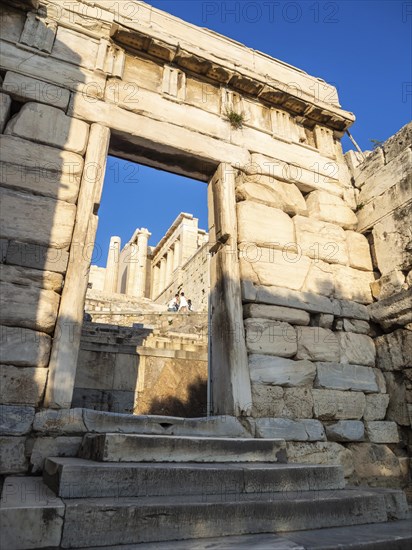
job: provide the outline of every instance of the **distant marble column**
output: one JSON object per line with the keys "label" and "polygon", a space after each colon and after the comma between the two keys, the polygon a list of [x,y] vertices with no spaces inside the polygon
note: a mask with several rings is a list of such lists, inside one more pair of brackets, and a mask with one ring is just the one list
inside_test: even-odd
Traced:
{"label": "distant marble column", "polygon": [[159,286],[159,290],[158,294],[160,294],[165,288],[166,267],[166,259],[164,256],[160,261],[160,267]]}
{"label": "distant marble column", "polygon": [[152,293],[151,298],[154,300],[156,298],[159,293],[159,286],[160,268],[159,264],[157,264],[153,267],[152,274]]}
{"label": "distant marble column", "polygon": [[130,270],[128,281],[130,281],[130,285],[128,284],[128,290],[127,294],[138,297],[144,297],[146,285],[146,275],[148,240],[151,234],[146,228],[143,228],[138,231],[136,241],[133,245],[135,248],[131,257]]}
{"label": "distant marble column", "polygon": [[177,239],[174,244],[174,252],[173,271],[175,271],[179,266],[180,268],[180,241],[181,240]]}
{"label": "distant marble column", "polygon": [[126,260],[127,266],[127,270],[126,295],[134,296],[134,281],[136,276],[137,258],[138,253],[137,248],[137,242],[129,242],[128,245],[129,250],[127,252]]}
{"label": "distant marble column", "polygon": [[137,241],[138,251],[137,249],[138,260],[136,272],[135,285],[135,296],[144,297],[146,288],[147,261],[148,247],[148,241],[151,235],[151,234],[146,228],[142,228],[137,237]]}
{"label": "distant marble column", "polygon": [[171,283],[172,279],[173,267],[173,250],[169,249],[167,254],[166,265],[166,286],[167,286]]}
{"label": "distant marble column", "polygon": [[118,280],[119,270],[119,261],[121,245],[121,241],[120,237],[116,236],[112,236],[110,240],[109,250],[107,259],[105,275],[104,286],[104,291],[110,293],[116,293],[117,291]]}

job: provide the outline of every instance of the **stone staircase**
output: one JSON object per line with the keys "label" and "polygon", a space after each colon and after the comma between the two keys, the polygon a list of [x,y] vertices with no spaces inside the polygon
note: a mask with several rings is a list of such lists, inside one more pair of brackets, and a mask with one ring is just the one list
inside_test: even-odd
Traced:
{"label": "stone staircase", "polygon": [[[285,441],[278,439],[266,439],[106,433],[102,434],[87,433],[84,438],[78,458],[47,458],[42,477],[7,477],[3,488],[1,510],[1,549],[20,550],[39,548],[104,548],[141,549],[260,548],[264,549],[311,548],[325,548],[329,546],[304,546],[293,541],[293,537],[313,537],[313,530],[320,530],[321,538],[333,537],[333,529],[338,528],[342,540],[351,541],[350,529],[355,529],[352,535],[372,544],[368,546],[353,546],[350,542],[338,548],[409,548],[412,541],[412,534],[406,527],[407,506],[403,491],[345,488],[342,468],[335,466],[286,464]],[[374,546],[378,537],[386,546]],[[375,533],[375,527],[367,524],[378,524],[379,528]]]}

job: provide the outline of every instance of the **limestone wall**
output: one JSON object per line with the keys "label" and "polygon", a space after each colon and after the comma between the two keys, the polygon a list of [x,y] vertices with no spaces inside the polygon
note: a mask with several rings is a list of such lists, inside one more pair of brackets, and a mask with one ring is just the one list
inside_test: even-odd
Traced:
{"label": "limestone wall", "polygon": [[99,291],[104,291],[104,284],[105,278],[106,268],[96,266],[92,265],[90,269],[89,280],[88,279],[89,288]]}
{"label": "limestone wall", "polygon": [[400,443],[390,447],[405,467],[411,456],[412,434],[411,430],[412,416],[412,216],[412,122],[372,152],[368,153],[364,161],[352,152],[346,154],[354,182],[357,188],[359,228],[368,238],[371,248],[376,280],[372,285],[374,303],[367,307],[374,326],[373,334],[377,355],[377,366],[383,374],[389,397],[389,402],[385,416],[386,421],[396,423],[400,436]]}

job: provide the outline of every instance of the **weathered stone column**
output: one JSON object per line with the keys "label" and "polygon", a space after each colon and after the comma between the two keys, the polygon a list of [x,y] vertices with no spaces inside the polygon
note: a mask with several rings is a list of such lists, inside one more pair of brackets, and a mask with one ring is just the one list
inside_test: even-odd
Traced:
{"label": "weathered stone column", "polygon": [[180,268],[180,241],[181,240],[177,239],[174,244],[174,252],[173,271],[175,271],[179,266]]}
{"label": "weathered stone column", "polygon": [[64,284],[49,365],[49,373],[44,403],[46,407],[55,408],[70,408],[74,386],[86,295],[91,258],[84,250],[89,244],[94,243],[97,227],[97,216],[93,214],[95,206],[100,204],[102,190],[105,173],[110,136],[110,129],[99,124],[92,124],[86,154],[83,174],[77,206],[76,219],[73,233],[68,266]]}
{"label": "weathered stone column", "polygon": [[134,266],[134,277],[131,281],[131,295],[138,297],[144,297],[145,293],[146,281],[147,253],[148,245],[148,240],[151,234],[146,228],[143,228],[138,232],[137,237],[136,247]]}
{"label": "weathered stone column", "polygon": [[137,242],[131,242],[127,245],[131,248],[131,251],[128,255],[127,275],[126,290],[126,295],[134,295],[134,281],[136,276],[137,258]]}
{"label": "weathered stone column", "polygon": [[151,298],[154,299],[156,298],[159,292],[159,286],[160,268],[159,264],[157,264],[153,266],[152,273],[152,287]]}
{"label": "weathered stone column", "polygon": [[173,270],[174,256],[173,250],[171,247],[168,251],[166,261],[166,286],[167,286],[171,283]]}
{"label": "weathered stone column", "polygon": [[164,256],[160,261],[160,269],[159,284],[159,288],[158,290],[159,294],[165,289],[165,285],[166,267],[166,259]]}
{"label": "weathered stone column", "polygon": [[104,287],[104,291],[109,293],[113,293],[117,292],[118,279],[119,269],[119,261],[121,245],[121,241],[120,237],[116,236],[112,236],[110,240],[109,250],[107,259],[105,276]]}

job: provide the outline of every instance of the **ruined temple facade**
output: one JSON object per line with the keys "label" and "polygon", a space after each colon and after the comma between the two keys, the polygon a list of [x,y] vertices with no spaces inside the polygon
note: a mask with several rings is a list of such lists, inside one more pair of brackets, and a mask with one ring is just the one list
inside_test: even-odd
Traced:
{"label": "ruined temple facade", "polygon": [[[411,124],[369,155],[342,152],[341,139],[356,117],[340,105],[336,89],[321,79],[215,33],[186,23],[143,2],[94,0],[63,3],[58,0],[8,0],[2,2],[0,125],[1,161],[1,285],[4,298],[0,316],[2,343],[1,371],[2,441],[0,474],[40,473],[46,456],[76,456],[84,433],[131,430],[136,418],[109,418],[72,405],[91,257],[108,154],[197,179],[208,184],[210,278],[209,369],[209,404],[212,415],[225,415],[230,434],[253,438],[283,437],[288,461],[343,465],[346,478],[357,483],[403,487],[408,484],[411,401]],[[171,272],[177,255],[172,230],[151,254],[152,299],[166,301]],[[135,277],[107,277],[111,289],[120,288],[135,295],[148,296],[148,257],[143,254]],[[147,230],[136,232],[132,244],[147,241]],[[191,251],[195,254],[199,234],[193,226]]]}
{"label": "ruined temple facade", "polygon": [[198,228],[198,219],[187,213],[180,213],[155,247],[148,246],[149,231],[144,228],[137,229],[125,246],[121,249],[121,239],[115,236],[111,237],[106,267],[91,266],[89,278],[89,288],[93,291],[102,291],[106,294],[121,294],[137,298],[148,298],[159,304],[166,304],[178,292],[184,291],[196,306],[197,311],[207,311],[209,290],[209,271],[208,236],[206,231]]}

